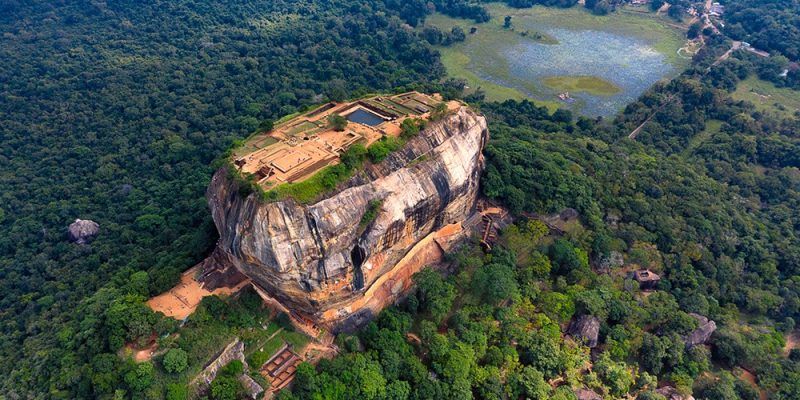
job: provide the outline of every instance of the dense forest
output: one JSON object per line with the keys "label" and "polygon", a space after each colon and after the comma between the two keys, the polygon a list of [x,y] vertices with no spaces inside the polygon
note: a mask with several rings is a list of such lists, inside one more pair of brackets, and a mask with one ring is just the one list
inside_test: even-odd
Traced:
{"label": "dense forest", "polygon": [[[755,111],[752,104],[734,101],[730,96],[738,81],[758,72],[762,60],[742,52],[708,73],[706,68],[730,45],[723,40],[709,38],[709,46],[696,57],[694,66],[676,80],[656,86],[612,121],[590,120],[561,111],[552,114],[530,102],[478,103],[490,122],[492,139],[486,151],[488,165],[482,186],[486,197],[500,200],[517,214],[556,212],[571,206],[581,213],[581,223],[562,234],[551,232],[541,222],[521,218],[503,233],[498,247],[488,255],[469,245],[453,257],[453,271],[445,278],[429,269],[415,276],[418,291],[397,307],[388,310],[359,334],[338,339],[345,353],[333,360],[300,369],[292,393],[281,393],[281,399],[348,398],[399,399],[456,398],[501,399],[506,398],[573,399],[573,388],[586,388],[609,398],[664,399],[653,390],[665,382],[700,399],[792,399],[800,397],[800,351],[784,352],[784,336],[793,331],[800,314],[797,280],[800,272],[797,155],[798,117],[783,119]],[[564,326],[585,314],[600,319],[600,346],[592,350],[561,337]],[[689,312],[707,316],[719,324],[709,347],[684,345],[684,339],[698,324]],[[631,264],[663,275],[655,293],[647,295],[624,272]],[[626,136],[654,111],[655,116],[634,142]],[[703,133],[713,121],[725,121],[709,138]],[[745,374],[756,375],[758,388],[744,380]],[[615,260],[614,254],[624,254],[624,263]]]}
{"label": "dense forest", "polygon": [[737,40],[744,40],[759,48],[777,52],[795,61],[800,60],[800,0],[775,0],[771,1],[751,0],[723,1],[726,7],[725,20],[726,20],[725,33]]}
{"label": "dense forest", "polygon": [[[212,171],[210,164],[233,140],[247,135],[265,121],[329,99],[341,99],[376,90],[393,90],[411,83],[436,81],[444,73],[435,53],[396,14],[397,5],[371,1],[271,1],[267,2],[161,1],[144,4],[133,1],[95,2],[3,1],[0,21],[4,34],[0,41],[0,174],[0,285],[3,291],[0,310],[3,393],[26,397],[25,393],[48,393],[53,397],[74,397],[74,393],[92,393],[84,365],[99,353],[118,349],[108,341],[110,325],[105,309],[128,294],[148,296],[173,286],[180,272],[201,259],[213,244],[215,236],[203,195]],[[76,218],[92,219],[100,224],[100,235],[90,246],[75,246],[66,241],[66,227]]]}
{"label": "dense forest", "polygon": [[[611,121],[577,118],[567,111],[548,112],[530,102],[484,103],[479,92],[466,99],[488,116],[492,133],[482,185],[485,196],[504,204],[517,216],[577,209],[581,222],[561,235],[523,217],[501,235],[501,245],[488,255],[470,245],[452,256],[452,273],[445,277],[430,269],[414,277],[419,289],[402,304],[388,310],[360,333],[338,338],[343,355],[317,366],[301,365],[293,391],[280,394],[284,398],[432,399],[439,398],[574,398],[570,387],[586,387],[610,397],[662,398],[653,392],[656,382],[666,382],[701,399],[756,399],[758,392],[739,376],[748,370],[771,399],[800,399],[800,352],[782,353],[785,338],[800,317],[800,136],[800,120],[761,112],[729,95],[749,75],[797,89],[800,83],[797,69],[780,74],[798,55],[797,0],[778,2],[745,1],[727,5],[731,23],[724,33],[786,56],[763,59],[740,52],[714,68],[706,70],[730,43],[713,36],[688,71],[671,82],[658,84]],[[203,258],[216,239],[203,196],[213,161],[235,140],[278,118],[324,101],[413,87],[459,97],[463,83],[442,80],[444,71],[431,44],[446,40],[414,29],[433,10],[481,22],[490,17],[478,1],[216,1],[209,0],[76,2],[11,0],[0,3],[0,143],[0,318],[1,393],[9,398],[186,398],[184,377],[220,344],[212,339],[266,324],[253,293],[224,301],[209,297],[181,331],[181,340],[161,344],[171,350],[157,362],[137,364],[118,356],[122,344],[177,330],[175,322],[151,313],[141,302],[175,284],[180,272]],[[592,315],[601,320],[599,352],[560,338],[572,317]],[[647,296],[626,278],[621,265],[598,269],[621,253],[627,263],[652,269],[663,276],[657,292]],[[684,348],[681,338],[697,326],[689,312],[708,316],[720,325],[709,347]],[[98,221],[100,236],[87,247],[67,242],[66,226],[78,217]],[[509,6],[573,6],[571,1],[508,1]],[[221,377],[217,387],[235,386],[235,366]],[[650,115],[654,115],[633,142],[626,136]]]}

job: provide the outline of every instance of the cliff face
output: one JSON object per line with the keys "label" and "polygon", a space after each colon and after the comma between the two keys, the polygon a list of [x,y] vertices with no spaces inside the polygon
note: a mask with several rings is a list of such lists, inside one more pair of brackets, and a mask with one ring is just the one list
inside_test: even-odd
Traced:
{"label": "cliff face", "polygon": [[[377,311],[410,287],[410,276],[426,264],[434,262],[463,234],[460,224],[467,216],[475,202],[483,161],[481,152],[488,138],[488,132],[484,118],[463,106],[440,121],[429,123],[427,128],[405,146],[378,165],[370,165],[328,197],[314,204],[302,205],[290,199],[270,203],[260,202],[255,193],[243,198],[223,168],[215,174],[206,194],[220,238],[211,262],[219,266],[233,266],[250,278],[257,287],[290,309],[316,321],[333,325]],[[381,203],[377,215],[368,226],[359,226],[362,217],[376,200]]]}

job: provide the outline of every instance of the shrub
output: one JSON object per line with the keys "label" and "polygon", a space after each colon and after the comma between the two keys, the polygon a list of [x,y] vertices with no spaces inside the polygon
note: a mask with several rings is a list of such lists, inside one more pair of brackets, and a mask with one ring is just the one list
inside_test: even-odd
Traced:
{"label": "shrub", "polygon": [[354,144],[347,149],[340,157],[343,164],[349,169],[355,169],[360,167],[367,158],[367,149],[363,145],[359,144]]}
{"label": "shrub", "polygon": [[406,140],[414,137],[418,135],[420,131],[424,124],[424,120],[413,119],[411,118],[407,118],[400,124],[401,132],[400,137]]}
{"label": "shrub", "polygon": [[340,115],[336,114],[332,114],[328,119],[329,125],[332,128],[337,131],[343,131],[347,126],[348,122],[346,118]]}
{"label": "shrub", "polygon": [[188,389],[185,385],[179,384],[169,384],[167,387],[166,400],[186,400],[188,397]]}
{"label": "shrub", "polygon": [[243,390],[241,384],[237,378],[229,376],[218,376],[211,384],[210,389],[211,399],[216,400],[234,400],[238,399],[240,394]]}
{"label": "shrub", "polygon": [[368,207],[366,211],[363,215],[359,223],[359,228],[364,228],[374,221],[377,216],[383,201],[377,200],[373,200],[369,202]]}
{"label": "shrub", "polygon": [[179,373],[183,371],[187,368],[188,364],[188,360],[187,353],[183,350],[179,348],[170,349],[165,355],[162,361],[164,368],[167,372],[174,373]]}
{"label": "shrub", "polygon": [[368,156],[371,162],[378,163],[382,161],[392,152],[400,148],[402,145],[399,140],[386,136],[371,145],[368,149]]}

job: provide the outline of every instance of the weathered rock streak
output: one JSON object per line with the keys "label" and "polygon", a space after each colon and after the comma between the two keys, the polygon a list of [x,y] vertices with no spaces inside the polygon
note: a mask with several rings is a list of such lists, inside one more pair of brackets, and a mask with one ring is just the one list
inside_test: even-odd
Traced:
{"label": "weathered rock streak", "polygon": [[[216,262],[232,265],[251,278],[254,283],[290,309],[319,322],[330,322],[331,310],[338,310],[335,319],[339,322],[360,310],[352,304],[362,304],[372,285],[386,274],[406,276],[393,270],[415,245],[444,227],[450,232],[461,231],[452,227],[464,220],[473,207],[478,191],[478,183],[483,164],[481,152],[488,138],[485,118],[464,106],[437,122],[431,122],[419,135],[378,165],[369,165],[327,197],[313,204],[303,206],[291,199],[273,202],[261,202],[255,193],[242,197],[225,169],[217,171],[207,191],[208,200],[220,238],[212,259]],[[359,222],[374,200],[380,201],[379,213],[368,226],[359,226]],[[452,236],[445,240],[434,239],[442,251],[453,242]]]}

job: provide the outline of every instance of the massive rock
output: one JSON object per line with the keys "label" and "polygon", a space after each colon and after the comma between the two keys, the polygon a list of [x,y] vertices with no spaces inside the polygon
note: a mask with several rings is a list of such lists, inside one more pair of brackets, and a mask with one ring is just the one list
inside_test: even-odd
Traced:
{"label": "massive rock", "polygon": [[[242,196],[225,168],[216,172],[206,194],[220,236],[218,247],[208,262],[221,266],[232,265],[250,278],[260,293],[274,298],[289,309],[315,322],[335,326],[359,323],[399,297],[409,288],[411,275],[423,267],[439,260],[464,234],[461,224],[472,209],[477,196],[479,178],[483,164],[481,152],[488,138],[486,119],[464,106],[437,122],[431,122],[419,135],[378,165],[369,165],[327,197],[313,204],[302,205],[291,199],[269,202],[261,201],[256,194]],[[375,201],[381,202],[377,216],[366,226],[360,226],[359,221]]]}
{"label": "massive rock", "polygon": [[596,347],[598,343],[598,338],[600,326],[600,322],[597,317],[589,315],[582,315],[571,322],[568,328],[567,333],[576,340],[581,342],[590,348]]}
{"label": "massive rock", "polygon": [[86,244],[91,242],[97,234],[99,230],[99,224],[90,220],[86,220],[76,219],[68,228],[68,235],[70,240],[79,244]]}
{"label": "massive rock", "polygon": [[698,321],[698,328],[693,331],[684,337],[684,341],[687,348],[690,348],[698,345],[707,343],[716,329],[716,322],[701,315],[694,313],[690,313],[688,314]]}

